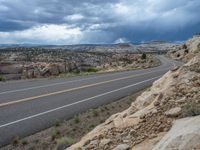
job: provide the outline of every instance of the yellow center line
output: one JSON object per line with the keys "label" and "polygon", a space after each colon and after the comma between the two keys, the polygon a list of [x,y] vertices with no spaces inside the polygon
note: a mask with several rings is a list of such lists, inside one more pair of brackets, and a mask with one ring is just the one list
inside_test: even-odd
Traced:
{"label": "yellow center line", "polygon": [[[91,87],[104,84],[116,81],[128,79],[135,77],[142,76],[155,72],[159,72],[157,71],[152,71],[152,72],[140,74],[127,76],[128,77],[123,77],[110,80],[105,81],[92,84],[86,85],[84,85],[80,87],[70,88],[72,89],[67,89],[63,90],[50,93],[40,95],[26,98],[22,99],[21,99],[14,101],[3,103],[0,104],[0,107],[6,106],[19,103],[24,102],[25,102],[33,100],[40,98],[41,98],[54,95],[60,94],[73,91],[78,90],[85,88]],[[167,70],[165,69],[161,70],[158,71],[160,71]]]}

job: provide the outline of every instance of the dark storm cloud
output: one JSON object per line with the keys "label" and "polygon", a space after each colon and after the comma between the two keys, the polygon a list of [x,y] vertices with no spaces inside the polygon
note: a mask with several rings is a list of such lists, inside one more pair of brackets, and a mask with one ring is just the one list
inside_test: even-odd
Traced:
{"label": "dark storm cloud", "polygon": [[31,42],[52,43],[59,44],[82,43],[108,43],[122,40],[136,42],[136,41],[157,40],[170,40],[168,41],[184,40],[188,38],[194,33],[199,32],[200,20],[199,13],[200,15],[200,0],[143,0],[75,0],[0,0],[0,40],[4,42]]}
{"label": "dark storm cloud", "polygon": [[[24,29],[28,27],[23,25],[28,21],[29,22],[33,22],[33,24],[29,24],[29,28],[35,25],[35,23],[42,24],[61,24],[66,23],[74,25],[79,25],[84,22],[87,26],[88,23],[96,23],[100,21],[106,20],[108,18],[102,18],[106,16],[104,16],[102,11],[104,11],[103,9],[106,5],[111,3],[115,1],[113,0],[94,0],[87,0],[83,1],[75,0],[68,1],[64,0],[48,0],[44,1],[38,0],[29,1],[23,0],[0,0],[0,22],[1,22],[9,27],[10,31],[15,30]],[[75,14],[81,14],[85,16],[85,18],[80,21],[76,20],[64,19],[68,16],[74,15]],[[3,31],[5,27],[1,27],[0,30]],[[17,21],[21,23],[17,23],[14,21]],[[11,20],[12,21],[7,21],[7,20]]]}

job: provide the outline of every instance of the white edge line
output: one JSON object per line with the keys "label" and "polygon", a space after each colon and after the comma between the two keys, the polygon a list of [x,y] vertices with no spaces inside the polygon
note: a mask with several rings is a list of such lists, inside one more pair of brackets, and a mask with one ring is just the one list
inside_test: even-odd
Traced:
{"label": "white edge line", "polygon": [[44,112],[29,116],[30,117],[27,117],[11,122],[1,125],[0,124],[0,128],[1,128],[15,124],[29,119],[33,118],[49,113],[62,109],[67,107],[81,103],[92,100],[92,99],[96,98],[112,93],[122,90],[138,85],[144,83],[155,79],[160,77],[162,76],[159,76],[146,80],[130,85],[117,89],[104,93],[88,98],[84,99],[80,101],[69,104],[59,107],[49,110]]}
{"label": "white edge line", "polygon": [[[11,93],[19,92],[23,91],[27,91],[29,90],[41,88],[53,86],[58,85],[62,85],[68,83],[78,82],[87,80],[100,78],[103,77],[111,76],[114,74],[106,74],[108,75],[96,76],[98,77],[93,77],[82,79],[72,81],[62,82],[55,83],[51,84],[44,85],[32,87],[19,89],[15,90],[5,91],[0,93],[0,95]],[[161,71],[169,69],[170,68],[164,68],[166,69],[160,69],[155,71],[151,71],[148,73],[152,73]],[[119,75],[125,73],[123,72],[118,74],[116,75]],[[140,75],[140,73],[139,73],[135,75]]]}

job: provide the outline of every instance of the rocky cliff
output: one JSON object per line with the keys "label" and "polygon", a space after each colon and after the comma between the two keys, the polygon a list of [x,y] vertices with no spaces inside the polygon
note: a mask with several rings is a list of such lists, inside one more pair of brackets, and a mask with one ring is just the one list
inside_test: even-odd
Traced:
{"label": "rocky cliff", "polygon": [[103,149],[107,150],[111,149],[116,150],[125,150],[129,149],[136,150],[167,150],[176,149],[181,150],[200,149],[200,127],[199,125],[200,119],[200,55],[198,52],[197,39],[195,38],[186,43],[189,51],[187,55],[181,56],[184,61],[191,59],[188,63],[179,68],[177,67],[171,70],[153,84],[151,88],[138,97],[135,102],[133,102],[129,109],[112,116],[102,124],[98,126],[92,131],[83,137],[81,141],[70,147],[69,150],[79,150],[84,149],[92,150],[90,149],[98,150]]}

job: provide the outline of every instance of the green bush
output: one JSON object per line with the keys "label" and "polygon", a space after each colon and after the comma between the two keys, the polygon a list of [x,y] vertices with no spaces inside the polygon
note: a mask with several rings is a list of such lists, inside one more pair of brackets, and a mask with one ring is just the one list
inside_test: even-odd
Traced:
{"label": "green bush", "polygon": [[95,117],[99,116],[99,114],[97,110],[93,109],[92,111],[93,115],[93,117]]}
{"label": "green bush", "polygon": [[12,140],[12,144],[13,146],[17,146],[19,143],[19,137],[14,137]]}
{"label": "green bush", "polygon": [[52,141],[53,141],[61,135],[60,131],[56,129],[54,129],[51,137]]}
{"label": "green bush", "polygon": [[143,53],[141,57],[141,59],[146,59],[146,57],[147,57],[145,53]]}
{"label": "green bush", "polygon": [[20,143],[22,143],[22,145],[28,145],[28,141],[26,140],[24,140]]}
{"label": "green bush", "polygon": [[60,126],[60,122],[58,120],[56,121],[55,121],[54,125],[55,127],[59,127]]}
{"label": "green bush", "polygon": [[187,53],[190,51],[187,49],[185,49],[184,52]]}
{"label": "green bush", "polygon": [[184,49],[187,49],[187,45],[185,44],[184,43],[182,48]]}
{"label": "green bush", "polygon": [[1,74],[0,77],[0,81],[5,81],[5,79]]}
{"label": "green bush", "polygon": [[76,140],[72,138],[67,137],[69,138],[62,137],[64,138],[62,138],[57,140],[56,143],[57,143],[56,150],[61,150],[65,149],[70,146],[76,143]]}
{"label": "green bush", "polygon": [[127,62],[128,64],[132,64],[134,62],[132,60],[128,60]]}
{"label": "green bush", "polygon": [[87,72],[97,72],[98,70],[98,69],[91,67],[87,69]]}
{"label": "green bush", "polygon": [[77,115],[74,119],[74,123],[78,124],[79,122],[80,124],[80,120],[78,116]]}

